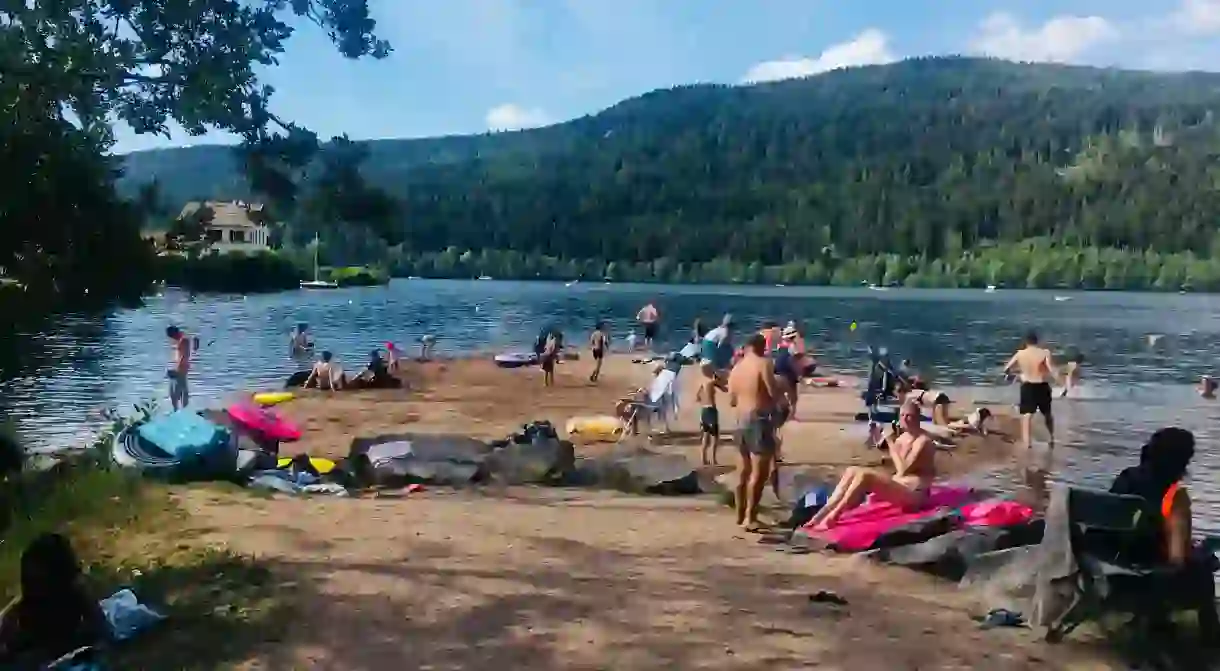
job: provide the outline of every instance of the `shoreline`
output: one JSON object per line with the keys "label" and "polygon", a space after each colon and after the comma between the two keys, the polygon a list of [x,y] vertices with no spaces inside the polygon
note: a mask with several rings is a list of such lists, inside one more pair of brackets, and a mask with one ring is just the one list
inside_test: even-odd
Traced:
{"label": "shoreline", "polygon": [[[352,438],[407,432],[459,434],[486,441],[499,439],[535,420],[550,421],[563,436],[569,418],[612,414],[615,401],[635,388],[648,386],[653,364],[631,363],[643,353],[611,353],[605,361],[599,385],[586,380],[593,363],[589,358],[562,362],[556,369],[556,387],[544,388],[537,367],[506,369],[495,366],[488,355],[469,353],[426,362],[403,361],[403,389],[328,392],[300,390],[296,399],[276,408],[303,431],[303,440],[282,445],[282,454],[335,458],[346,456]],[[819,388],[802,385],[797,415],[784,429],[784,471],[802,471],[821,478],[853,465],[880,465],[882,453],[865,445],[865,424],[854,419],[863,408],[858,386]],[[721,398],[722,434],[718,468],[700,466],[698,408],[695,398],[699,373],[694,366],[684,366],[678,378],[678,413],[670,422],[671,432],[655,440],[629,439],[660,453],[684,455],[695,467],[718,474],[737,463],[736,447],[733,443],[734,413]],[[957,440],[955,449],[938,451],[938,466],[942,479],[958,478],[1013,459],[1011,442],[1018,429],[1010,407],[986,404],[995,415],[991,437],[970,436]],[[602,454],[611,443],[575,441],[578,456]],[[951,413],[955,418],[968,412],[967,403],[955,403]]]}

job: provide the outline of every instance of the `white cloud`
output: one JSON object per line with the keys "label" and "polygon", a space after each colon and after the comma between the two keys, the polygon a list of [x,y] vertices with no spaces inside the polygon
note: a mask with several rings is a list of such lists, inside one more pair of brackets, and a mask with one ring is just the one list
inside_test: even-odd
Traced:
{"label": "white cloud", "polygon": [[1017,61],[1050,62],[1068,62],[1097,46],[1118,39],[1121,33],[1114,24],[1101,16],[1060,16],[1052,18],[1037,28],[1026,29],[1011,15],[1004,13],[995,13],[986,18],[980,25],[980,34],[971,41],[970,47],[972,51],[995,57]]}
{"label": "white cloud", "polygon": [[751,67],[741,80],[747,83],[766,82],[808,76],[842,68],[890,63],[898,59],[889,49],[889,36],[877,29],[869,28],[850,41],[829,46],[815,58],[799,57],[795,56],[759,63]]}
{"label": "white cloud", "polygon": [[485,119],[487,126],[490,130],[517,130],[542,126],[552,123],[549,116],[544,110],[537,108],[525,108],[513,103],[506,103],[492,108],[487,113]]}
{"label": "white cloud", "polygon": [[1182,4],[1172,17],[1172,24],[1179,30],[1186,33],[1201,35],[1220,33],[1220,0],[1183,0]]}

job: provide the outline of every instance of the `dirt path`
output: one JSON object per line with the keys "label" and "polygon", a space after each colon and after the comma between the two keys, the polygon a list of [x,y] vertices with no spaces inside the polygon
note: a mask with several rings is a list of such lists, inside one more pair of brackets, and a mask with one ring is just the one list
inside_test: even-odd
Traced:
{"label": "dirt path", "polygon": [[[518,489],[489,493],[431,491],[409,498],[366,500],[259,500],[192,491],[183,500],[196,522],[210,529],[205,539],[266,559],[301,613],[285,640],[269,644],[241,669],[563,669],[851,669],[1098,669],[1096,651],[1077,643],[1049,648],[1027,630],[979,631],[970,619],[969,601],[948,585],[906,570],[876,567],[854,558],[784,555],[735,532],[724,511],[706,500],[634,498],[622,495]],[[850,601],[843,609],[809,603],[807,595],[826,588]]]}

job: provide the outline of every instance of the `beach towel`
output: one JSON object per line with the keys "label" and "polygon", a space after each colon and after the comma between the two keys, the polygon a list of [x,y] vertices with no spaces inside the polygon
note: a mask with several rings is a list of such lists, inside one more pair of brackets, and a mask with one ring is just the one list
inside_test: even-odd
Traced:
{"label": "beach towel", "polygon": [[[844,513],[833,527],[827,530],[814,530],[807,525],[801,529],[802,535],[811,541],[842,552],[858,552],[874,548],[889,534],[911,530],[917,535],[924,534],[924,529],[913,530],[909,527],[926,523],[937,527],[946,526],[940,533],[947,532],[952,525],[951,516],[946,514],[968,502],[972,494],[970,488],[938,487],[932,487],[927,504],[917,511],[908,511],[892,503],[872,500]],[[929,537],[939,534],[926,530]]]}

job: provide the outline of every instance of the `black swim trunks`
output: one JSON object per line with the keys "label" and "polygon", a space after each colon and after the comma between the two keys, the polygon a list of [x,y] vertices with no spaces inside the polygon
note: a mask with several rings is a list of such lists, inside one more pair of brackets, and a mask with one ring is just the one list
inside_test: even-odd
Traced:
{"label": "black swim trunks", "polygon": [[557,356],[553,355],[543,355],[539,360],[540,366],[544,372],[553,372],[555,367]]}
{"label": "black swim trunks", "polygon": [[719,436],[720,430],[718,408],[711,406],[706,406],[701,409],[700,418],[700,428],[702,433],[715,436]]}
{"label": "black swim trunks", "polygon": [[772,413],[762,412],[751,412],[739,429],[739,445],[741,450],[752,454],[773,456],[777,449],[776,424]]}
{"label": "black swim trunks", "polygon": [[644,338],[648,340],[652,340],[656,338],[658,330],[658,325],[654,322],[644,323],[643,330]]}
{"label": "black swim trunks", "polygon": [[1033,383],[1024,382],[1020,384],[1019,399],[1019,412],[1023,415],[1033,414],[1037,411],[1046,417],[1052,416],[1052,388],[1048,382]]}
{"label": "black swim trunks", "polygon": [[603,360],[605,353],[604,349],[600,348],[592,348],[592,355],[595,360]]}

